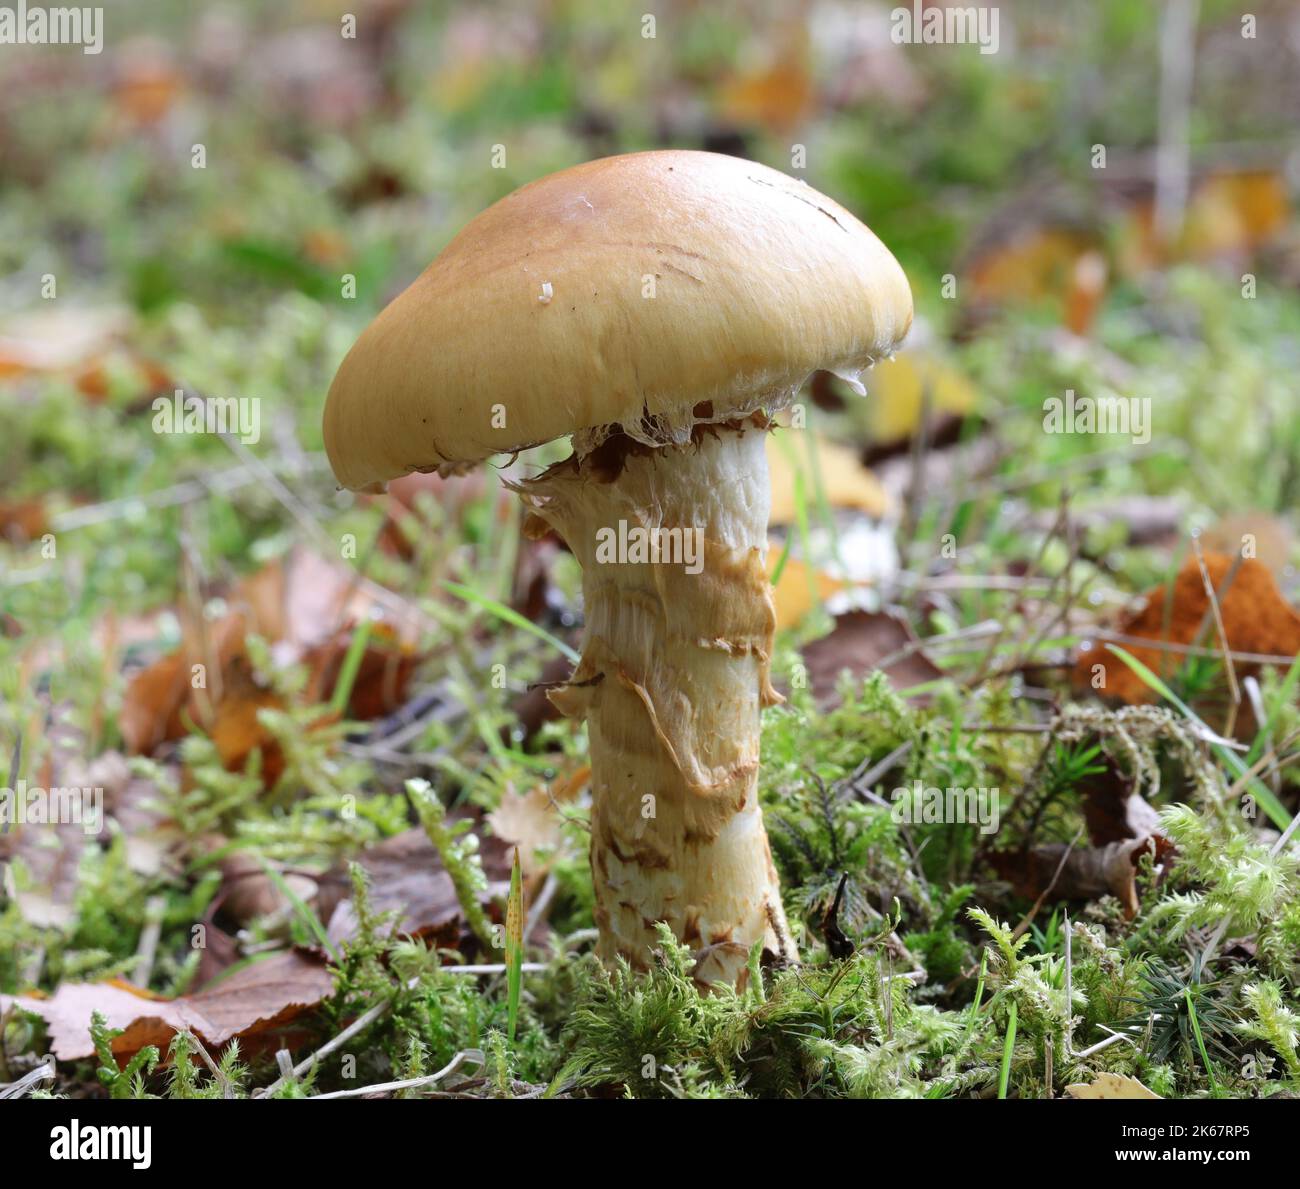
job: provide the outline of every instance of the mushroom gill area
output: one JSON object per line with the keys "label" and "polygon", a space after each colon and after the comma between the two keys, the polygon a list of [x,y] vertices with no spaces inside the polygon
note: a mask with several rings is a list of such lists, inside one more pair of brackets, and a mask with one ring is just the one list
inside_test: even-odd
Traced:
{"label": "mushroom gill area", "polygon": [[764,564],[769,501],[764,415],[756,414],[696,426],[686,444],[652,447],[626,434],[611,434],[591,454],[567,460],[518,487],[533,516],[559,533],[582,565],[585,617],[582,661],[567,685],[549,694],[562,713],[588,722],[593,785],[592,858],[603,957],[624,956],[636,966],[647,964],[660,920],[698,951],[697,979],[741,977],[749,948],[760,939],[774,955],[794,956],[757,798],[760,710],[780,700],[768,678],[776,616]]}

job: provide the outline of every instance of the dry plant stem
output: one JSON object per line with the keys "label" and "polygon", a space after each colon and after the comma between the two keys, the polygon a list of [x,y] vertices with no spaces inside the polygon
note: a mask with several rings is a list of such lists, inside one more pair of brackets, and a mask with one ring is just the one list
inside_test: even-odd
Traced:
{"label": "dry plant stem", "polygon": [[[525,486],[524,497],[535,513],[559,532],[583,566],[586,627],[582,661],[566,688],[551,691],[550,698],[566,716],[587,719],[590,739],[593,798],[591,855],[601,958],[621,956],[643,969],[656,943],[655,924],[662,920],[697,954],[696,979],[737,981],[754,942],[790,960],[796,959],[757,798],[761,709],[781,700],[768,681],[775,613],[764,563],[770,494],[762,429],[711,427],[685,445],[631,451],[613,480],[588,458],[553,469]],[[661,546],[658,560],[611,548],[611,538],[640,529]]]}

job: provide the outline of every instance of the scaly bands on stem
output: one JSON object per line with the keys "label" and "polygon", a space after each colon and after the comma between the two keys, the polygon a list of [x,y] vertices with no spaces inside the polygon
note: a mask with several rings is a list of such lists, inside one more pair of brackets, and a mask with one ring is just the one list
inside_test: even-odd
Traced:
{"label": "scaly bands on stem", "polygon": [[588,721],[593,797],[591,856],[602,959],[624,956],[636,968],[646,967],[655,943],[655,922],[664,921],[697,955],[696,978],[703,982],[741,980],[754,942],[790,961],[796,959],[757,798],[761,708],[781,701],[768,681],[775,617],[765,563],[769,492],[763,427],[750,423],[698,429],[695,440],[683,446],[631,447],[617,461],[617,482],[609,481],[609,456],[569,460],[522,486],[533,513],[562,536],[583,566],[586,625],[582,660],[567,686],[549,695],[563,714]]}

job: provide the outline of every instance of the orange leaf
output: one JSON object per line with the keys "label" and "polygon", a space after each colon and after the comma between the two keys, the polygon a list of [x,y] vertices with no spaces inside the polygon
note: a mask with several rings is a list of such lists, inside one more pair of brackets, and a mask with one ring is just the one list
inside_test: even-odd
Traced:
{"label": "orange leaf", "polygon": [[0,996],[0,1008],[16,1007],[39,1014],[47,1023],[54,1056],[67,1062],[95,1055],[88,1028],[92,1013],[98,1010],[110,1028],[123,1030],[113,1043],[114,1055],[128,1056],[153,1043],[164,1051],[175,1032],[189,1029],[209,1047],[217,1048],[238,1037],[242,1041],[264,1034],[277,1035],[302,1013],[315,1007],[332,991],[333,980],[323,963],[289,950],[246,966],[199,992],[168,1001],[120,980],[95,983],[64,983],[48,998],[36,995]]}

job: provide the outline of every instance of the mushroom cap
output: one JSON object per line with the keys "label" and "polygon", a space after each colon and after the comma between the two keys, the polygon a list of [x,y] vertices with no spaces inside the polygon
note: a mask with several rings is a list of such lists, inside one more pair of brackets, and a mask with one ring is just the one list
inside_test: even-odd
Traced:
{"label": "mushroom cap", "polygon": [[721,422],[787,403],[814,369],[852,376],[893,350],[911,325],[913,300],[903,271],[888,249],[854,215],[801,182],[755,162],[699,151],[654,151],[603,158],[550,175],[515,190],[472,220],[417,279],[373,320],[346,356],[331,385],[324,416],[324,443],[336,476],[347,488],[363,489],[415,470],[457,471],[472,463],[572,434],[580,454],[600,444],[612,426],[650,445],[685,441],[699,422]]}

